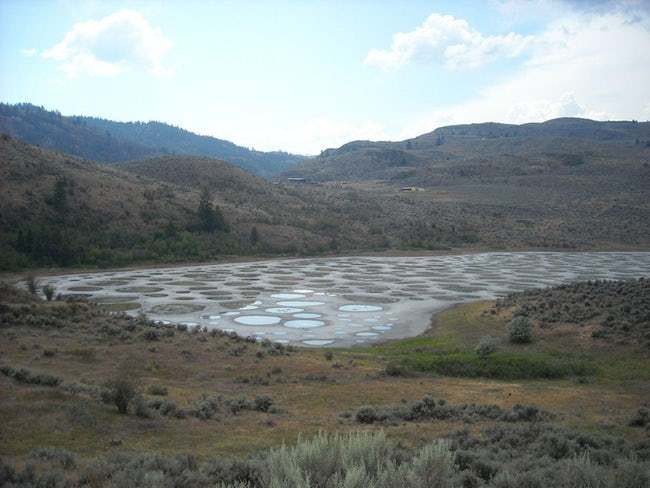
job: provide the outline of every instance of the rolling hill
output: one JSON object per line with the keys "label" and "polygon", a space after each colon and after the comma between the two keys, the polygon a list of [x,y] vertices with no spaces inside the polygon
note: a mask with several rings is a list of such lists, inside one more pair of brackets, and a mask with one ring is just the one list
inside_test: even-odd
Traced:
{"label": "rolling hill", "polygon": [[98,118],[73,116],[69,117],[29,104],[0,104],[0,131],[25,142],[99,162],[114,163],[170,154],[183,155],[197,155],[226,160],[251,172],[267,177],[287,169],[296,162],[301,161],[304,157],[281,152],[261,152],[238,146],[231,142],[207,136],[203,136],[160,122],[116,122]]}
{"label": "rolling hill", "polygon": [[[352,142],[303,164],[292,174],[307,177],[308,183],[271,182],[221,160],[197,156],[167,155],[110,165],[102,164],[32,146],[5,135],[0,139],[0,269],[14,269],[46,265],[87,265],[112,266],[130,263],[212,260],[228,255],[315,254],[346,251],[477,249],[644,249],[650,247],[650,156],[648,124],[624,123],[597,123],[563,120],[531,125],[535,136],[509,135],[520,126],[485,124],[442,129],[412,140],[395,143]],[[210,191],[212,203],[220,208],[231,232],[206,232],[199,227],[198,208],[203,189]],[[70,119],[56,126],[72,141],[79,133]],[[580,137],[554,136],[557,127],[578,126]]]}
{"label": "rolling hill", "polygon": [[[100,164],[36,147],[2,134],[0,143],[0,268],[9,269],[39,265],[118,265],[136,261],[193,261],[228,255],[289,253],[316,253],[328,249],[334,239],[349,247],[371,243],[373,239],[366,239],[368,227],[341,214],[337,219],[337,208],[328,206],[326,199],[309,199],[306,195],[271,183],[222,161],[193,157],[164,157],[130,163],[121,168]],[[230,228],[229,232],[205,232],[200,229],[197,212],[202,188],[210,189],[212,203],[220,208]],[[257,238],[251,242],[252,227],[257,227]]]}
{"label": "rolling hill", "polygon": [[621,171],[635,173],[640,165],[650,161],[650,122],[599,122],[585,119],[563,118],[540,123],[517,125],[491,123],[447,126],[409,140],[394,142],[355,141],[334,149],[325,150],[318,158],[307,160],[288,171],[287,175],[308,178],[315,181],[353,181],[378,180],[400,185],[414,185],[431,187],[452,183],[464,183],[470,180],[530,175],[541,176],[604,175]]}

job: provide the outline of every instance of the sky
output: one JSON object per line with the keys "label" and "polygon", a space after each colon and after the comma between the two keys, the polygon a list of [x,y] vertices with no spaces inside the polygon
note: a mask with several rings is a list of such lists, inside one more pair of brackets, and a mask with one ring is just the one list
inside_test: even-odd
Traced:
{"label": "sky", "polygon": [[484,122],[527,123],[567,116],[607,120],[650,120],[650,0],[439,0],[221,1],[199,0],[140,1],[126,0],[0,0],[0,101],[11,103],[28,102],[69,115],[91,115],[120,121],[157,120],[261,150],[281,150],[308,155],[358,139],[402,140],[451,124]]}

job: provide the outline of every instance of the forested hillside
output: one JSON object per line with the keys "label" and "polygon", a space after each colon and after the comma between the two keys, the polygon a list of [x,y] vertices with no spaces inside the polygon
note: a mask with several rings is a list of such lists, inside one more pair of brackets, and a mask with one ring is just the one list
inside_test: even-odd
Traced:
{"label": "forested hillside", "polygon": [[303,157],[281,152],[261,152],[238,146],[231,142],[207,136],[203,136],[160,122],[116,122],[92,117],[62,116],[58,111],[51,111],[29,104],[0,104],[0,131],[23,141],[76,156],[101,162],[114,163],[169,154],[206,156],[225,160],[254,173],[268,177],[288,168]]}

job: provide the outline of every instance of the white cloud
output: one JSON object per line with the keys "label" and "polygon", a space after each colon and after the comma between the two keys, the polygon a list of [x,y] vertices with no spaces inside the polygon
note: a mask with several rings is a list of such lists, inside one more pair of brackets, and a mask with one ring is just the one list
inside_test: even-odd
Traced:
{"label": "white cloud", "polygon": [[512,123],[522,123],[566,116],[576,116],[597,119],[634,119],[648,117],[647,107],[650,103],[650,71],[646,56],[650,49],[650,20],[646,15],[639,21],[629,23],[631,13],[589,14],[575,13],[552,23],[539,35],[528,61],[508,80],[483,89],[478,96],[457,105],[436,108],[421,115],[402,132],[401,137],[411,137],[434,129],[443,125],[490,121]]}
{"label": "white cloud", "polygon": [[74,24],[72,28],[59,43],[43,52],[42,57],[61,62],[61,69],[72,77],[82,74],[93,76],[114,76],[131,69],[143,69],[155,75],[161,75],[170,72],[163,66],[163,57],[172,45],[159,28],[152,27],[148,20],[139,12],[130,10],[121,10],[98,20],[91,20]]}
{"label": "white cloud", "polygon": [[[327,116],[315,116],[299,120],[273,112],[260,112],[257,107],[241,105],[233,106],[221,105],[207,108],[200,114],[193,114],[186,119],[180,121],[180,125],[194,132],[225,139],[246,147],[253,147],[257,150],[268,151],[281,150],[299,154],[314,155],[327,148],[337,147],[354,140],[388,140],[388,135],[384,125],[373,119],[348,120]],[[214,117],[210,115],[217,112],[229,113],[228,117]]]}
{"label": "white cloud", "polygon": [[25,56],[27,57],[31,57],[37,54],[37,50],[34,48],[22,48],[24,49],[20,49],[20,53]]}
{"label": "white cloud", "polygon": [[464,20],[448,15],[433,13],[422,24],[413,31],[405,33],[395,33],[390,49],[372,49],[366,56],[365,63],[385,69],[398,68],[412,61],[426,62],[435,61],[442,61],[447,69],[454,70],[477,67],[504,57],[509,58],[516,57],[523,53],[533,40],[533,36],[523,36],[513,32],[503,35],[484,35],[474,29]]}

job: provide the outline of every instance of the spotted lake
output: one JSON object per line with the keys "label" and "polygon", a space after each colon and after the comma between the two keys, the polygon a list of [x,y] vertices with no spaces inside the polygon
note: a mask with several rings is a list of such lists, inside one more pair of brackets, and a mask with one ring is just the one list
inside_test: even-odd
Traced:
{"label": "spotted lake", "polygon": [[650,252],[534,252],[518,253],[498,252],[476,254],[417,257],[357,257],[293,259],[77,274],[43,278],[40,283],[53,285],[60,294],[81,296],[131,314],[143,313],[160,324],[184,324],[190,327],[216,328],[262,339],[307,346],[348,346],[417,335],[426,329],[432,314],[455,303],[492,298],[534,287],[543,287],[580,280],[599,279],[623,279],[650,275]]}

